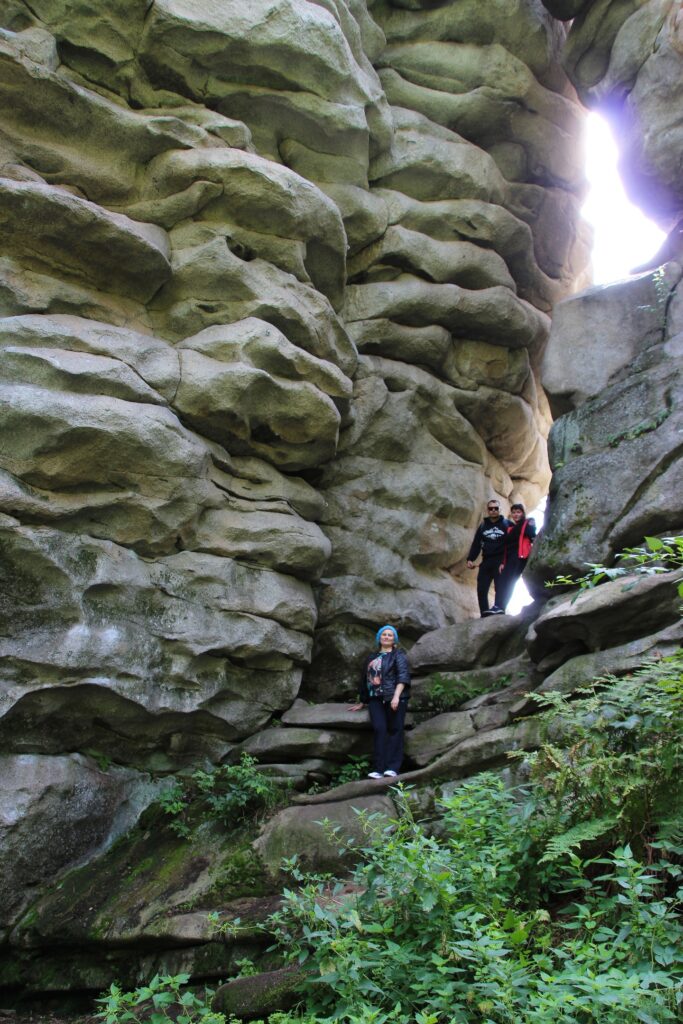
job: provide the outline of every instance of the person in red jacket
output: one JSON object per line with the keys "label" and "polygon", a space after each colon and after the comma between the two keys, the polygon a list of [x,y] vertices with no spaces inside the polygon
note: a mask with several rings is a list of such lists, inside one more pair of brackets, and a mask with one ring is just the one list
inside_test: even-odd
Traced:
{"label": "person in red jacket", "polygon": [[502,608],[506,609],[517,581],[521,576],[526,566],[537,531],[534,519],[526,517],[524,506],[519,503],[511,505],[510,517],[513,523],[508,528],[506,536],[502,563],[500,567],[501,581],[499,597]]}

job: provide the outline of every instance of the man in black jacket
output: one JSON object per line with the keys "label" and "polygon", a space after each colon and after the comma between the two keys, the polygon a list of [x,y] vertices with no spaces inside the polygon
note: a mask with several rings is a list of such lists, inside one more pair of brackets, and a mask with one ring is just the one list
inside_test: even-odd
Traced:
{"label": "man in black jacket", "polygon": [[[493,614],[504,614],[500,569],[504,557],[506,532],[512,523],[500,514],[500,502],[496,499],[490,499],[487,505],[487,515],[478,528],[468,555],[467,564],[468,569],[475,569],[475,561],[481,552],[482,556],[477,581],[477,594],[481,617]],[[492,581],[494,583],[495,603],[489,610],[489,592]]]}

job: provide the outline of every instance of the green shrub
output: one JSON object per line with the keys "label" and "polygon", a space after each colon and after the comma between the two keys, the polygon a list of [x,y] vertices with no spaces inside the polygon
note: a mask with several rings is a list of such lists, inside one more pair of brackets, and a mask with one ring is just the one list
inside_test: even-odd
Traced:
{"label": "green shrub", "polygon": [[177,834],[190,838],[193,834],[194,825],[210,819],[229,825],[252,819],[275,808],[286,797],[287,789],[258,770],[256,759],[244,752],[237,764],[220,766],[209,771],[197,770],[188,778],[180,780],[162,795],[160,802],[163,810],[173,818],[171,827]]}
{"label": "green shrub", "polygon": [[[549,588],[558,587],[579,587],[576,598],[585,590],[592,589],[600,584],[613,579],[634,576],[649,576],[669,572],[683,567],[683,536],[659,537],[645,537],[643,546],[627,549],[616,556],[616,565],[609,568],[600,563],[583,563],[590,569],[583,577],[559,576],[544,585]],[[678,587],[679,595],[683,598],[683,582]]]}
{"label": "green shrub", "polygon": [[457,674],[453,675],[443,675],[439,673],[434,673],[429,677],[428,686],[428,696],[430,705],[437,711],[450,711],[455,710],[467,701],[484,692],[492,692],[507,686],[511,681],[510,674],[499,676],[493,687],[489,681],[479,682],[474,679],[467,679]]}
{"label": "green shrub", "polygon": [[148,984],[130,992],[123,992],[118,985],[112,984],[107,994],[96,1001],[103,1009],[95,1015],[104,1024],[172,1024],[229,1024],[223,1014],[214,1012],[210,1006],[210,1000],[214,993],[209,989],[203,989],[200,995],[187,987],[190,975],[182,974],[175,976],[155,976]]}
{"label": "green shrub", "polygon": [[624,677],[606,676],[569,696],[553,693],[534,695],[536,702],[546,709],[541,717],[547,740],[537,753],[524,756],[543,800],[538,802],[538,816],[544,816],[548,842],[543,859],[557,859],[583,843],[611,834],[614,841],[632,843],[642,856],[651,859],[653,842],[658,838],[683,843],[683,792],[680,782],[683,772],[683,650],[674,655],[651,662]]}
{"label": "green shrub", "polygon": [[[103,1008],[94,1016],[104,1024],[243,1024],[243,1020],[212,1010],[210,1003],[215,991],[206,987],[196,991],[187,987],[190,975],[182,974],[175,976],[156,976],[147,984],[129,992],[123,992],[118,985],[112,984],[107,994],[95,1001]],[[267,1022],[263,1020],[255,1020],[250,1024],[319,1024],[318,1019],[296,1010],[291,1012],[277,1012],[270,1015]],[[240,976],[246,976],[255,972],[248,969],[249,960],[242,960]]]}
{"label": "green shrub", "polygon": [[342,766],[333,775],[330,781],[330,786],[335,785],[341,785],[359,780],[365,778],[370,768],[370,761],[368,757],[355,756],[351,756],[348,762]]}
{"label": "green shrub", "polygon": [[[407,1024],[429,1019],[437,1024],[628,1024],[677,1021],[683,980],[683,929],[676,915],[676,895],[664,895],[660,875],[636,860],[627,846],[586,865],[573,853],[561,875],[564,892],[580,895],[574,904],[562,903],[560,913],[529,905],[522,897],[524,875],[534,871],[533,840],[529,840],[530,811],[490,773],[464,784],[443,806],[445,834],[440,840],[427,836],[406,810],[366,848],[354,880],[360,891],[353,896],[315,881],[285,893],[285,907],[271,922],[286,957],[311,966],[306,1005],[323,1020],[348,1024],[366,1020]],[[602,873],[592,883],[585,873],[598,865]]]}

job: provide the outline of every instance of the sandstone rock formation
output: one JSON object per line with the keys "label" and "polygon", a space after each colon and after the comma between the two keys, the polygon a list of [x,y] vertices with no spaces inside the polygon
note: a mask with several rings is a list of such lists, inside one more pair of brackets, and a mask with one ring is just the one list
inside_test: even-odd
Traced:
{"label": "sandstone rock formation", "polygon": [[[2,736],[9,753],[61,756],[77,750],[155,772],[229,755],[237,743],[261,752],[270,719],[292,705],[314,645],[315,659],[303,692],[324,700],[349,691],[349,668],[378,616],[396,619],[409,637],[452,622],[472,608],[471,582],[456,575],[487,492],[534,500],[547,486],[547,406],[536,382],[551,304],[570,290],[587,254],[576,219],[582,184],[578,153],[579,108],[556,59],[562,31],[532,3],[491,23],[484,46],[475,3],[411,11],[389,4],[263,0],[223,4],[121,0],[110,6],[5,0],[0,41],[0,206],[5,243],[0,268],[1,415],[0,498],[4,555]],[[305,740],[289,749],[290,761],[322,752]]]}
{"label": "sandstone rock formation", "polygon": [[[457,0],[112,0],[105,9],[91,0],[0,0],[0,357],[0,532],[2,544],[0,726],[8,798],[0,819],[5,835],[0,941],[10,950],[0,971],[0,988],[41,993],[98,988],[160,970],[218,977],[263,944],[253,925],[272,909],[278,859],[307,847],[312,862],[328,868],[333,858],[316,825],[322,812],[348,829],[357,806],[392,815],[387,787],[356,783],[300,799],[267,822],[256,844],[206,824],[193,845],[167,831],[154,804],[169,774],[256,754],[266,771],[300,789],[323,784],[348,757],[369,750],[369,730],[340,703],[355,687],[356,662],[380,619],[395,621],[413,647],[416,682],[408,755],[417,801],[427,817],[442,784],[539,742],[535,722],[516,722],[532,688],[571,688],[599,665],[627,666],[644,652],[680,642],[667,591],[635,640],[592,607],[589,627],[559,599],[524,637],[531,622],[466,622],[476,606],[463,558],[488,494],[534,504],[549,486],[546,440],[551,418],[540,374],[559,420],[551,442],[555,472],[549,533],[535,556],[537,576],[613,554],[622,544],[678,524],[676,367],[680,346],[680,260],[614,290],[566,299],[546,352],[550,311],[584,279],[588,242],[577,216],[582,194],[580,106],[561,59],[585,102],[617,102],[637,156],[633,174],[663,219],[675,220],[677,121],[654,120],[647,82],[668,82],[681,28],[672,4],[553,3]],[[208,914],[217,907],[248,922],[228,950],[212,931]],[[602,510],[579,539],[576,526],[598,494]],[[47,848],[25,838],[57,826],[58,842]],[[434,672],[452,701],[434,701]]]}

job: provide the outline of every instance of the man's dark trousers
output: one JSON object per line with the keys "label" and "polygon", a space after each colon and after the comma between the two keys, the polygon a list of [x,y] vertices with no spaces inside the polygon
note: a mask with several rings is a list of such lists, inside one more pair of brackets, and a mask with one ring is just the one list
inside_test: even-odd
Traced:
{"label": "man's dark trousers", "polygon": [[504,596],[501,575],[499,571],[502,559],[499,555],[494,557],[482,560],[479,568],[477,582],[477,593],[480,612],[482,615],[489,610],[489,592],[491,583],[494,582],[495,604],[499,607],[503,607],[502,603]]}
{"label": "man's dark trousers", "polygon": [[391,707],[390,703],[378,698],[371,698],[368,704],[368,708],[374,734],[374,770],[381,772],[392,770],[399,773],[403,759],[404,733],[404,723],[407,705],[407,700],[399,701],[398,709],[394,712]]}

